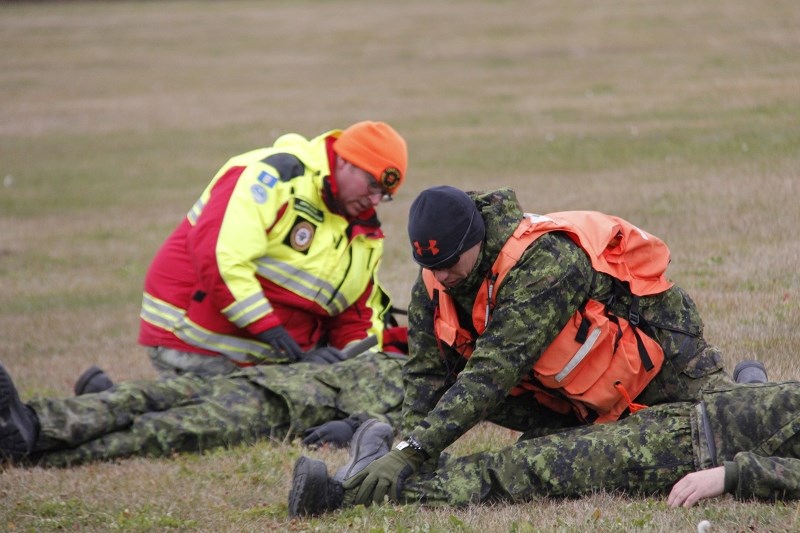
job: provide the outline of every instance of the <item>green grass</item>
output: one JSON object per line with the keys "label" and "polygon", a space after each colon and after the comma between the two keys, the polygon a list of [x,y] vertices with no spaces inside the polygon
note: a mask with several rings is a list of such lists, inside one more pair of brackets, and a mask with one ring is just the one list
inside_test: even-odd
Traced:
{"label": "green grass", "polygon": [[[422,188],[443,182],[469,189],[512,185],[526,210],[541,213],[569,209],[596,209],[620,215],[667,240],[673,254],[669,275],[689,291],[704,313],[707,339],[723,348],[728,366],[747,356],[765,361],[773,379],[799,379],[800,313],[800,207],[800,8],[795,0],[671,2],[550,0],[368,2],[364,0],[183,1],[149,2],[11,2],[0,5],[0,317],[0,358],[13,374],[23,396],[69,396],[74,379],[88,364],[100,364],[117,379],[152,378],[155,374],[136,339],[142,280],[152,256],[219,167],[231,156],[269,143],[288,130],[310,136],[363,119],[387,120],[408,138],[411,158],[408,180],[393,203],[380,208],[388,245],[381,275],[398,305],[405,308],[416,271],[407,254],[406,217],[411,200]],[[138,458],[65,470],[10,468],[0,473],[0,530],[19,531],[275,531],[694,531],[699,520],[710,519],[716,531],[788,531],[800,528],[797,503],[741,503],[726,496],[689,510],[668,510],[661,497],[625,497],[603,493],[580,499],[452,509],[405,507],[356,508],[309,521],[288,520],[285,503],[292,463],[303,451],[297,442],[261,442],[254,445],[163,459]],[[509,432],[481,425],[452,447],[455,454],[511,442]],[[315,454],[338,466],[346,454],[326,450]]]}

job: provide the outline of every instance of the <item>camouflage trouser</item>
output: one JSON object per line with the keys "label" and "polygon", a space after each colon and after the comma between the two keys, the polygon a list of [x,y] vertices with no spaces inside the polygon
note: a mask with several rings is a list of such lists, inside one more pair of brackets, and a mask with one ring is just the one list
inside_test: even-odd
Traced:
{"label": "camouflage trouser", "polygon": [[44,465],[63,466],[92,460],[137,455],[164,456],[176,451],[201,451],[205,449],[251,441],[274,432],[285,433],[289,423],[289,413],[284,400],[243,377],[203,378],[188,374],[177,378],[163,381],[139,381],[123,382],[106,392],[62,399],[35,399],[29,402],[39,418],[41,429],[35,450],[39,461]]}
{"label": "camouflage trouser", "polygon": [[[636,399],[636,402],[651,406],[671,402],[695,401],[700,399],[702,390],[722,388],[734,385],[733,380],[723,368],[722,354],[718,347],[707,343],[702,337],[697,339],[673,333],[669,338],[675,346],[682,341],[681,348],[671,348],[678,353],[666,357],[660,372]],[[670,345],[664,340],[664,344]]]}
{"label": "camouflage trouser", "polygon": [[515,502],[529,500],[537,496],[579,496],[601,488],[616,489],[640,493],[653,493],[665,490],[684,476],[697,468],[693,447],[692,420],[693,403],[677,403],[650,408],[617,423],[586,426],[569,430],[566,434],[556,434],[520,442],[499,451],[484,452],[451,460],[429,477],[420,476],[410,479],[403,492],[403,498],[408,502],[455,505],[500,500]]}

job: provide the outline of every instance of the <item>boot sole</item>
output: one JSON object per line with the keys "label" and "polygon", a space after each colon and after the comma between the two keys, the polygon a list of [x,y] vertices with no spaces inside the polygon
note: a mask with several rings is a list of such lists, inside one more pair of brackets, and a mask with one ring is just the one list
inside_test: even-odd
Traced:
{"label": "boot sole", "polygon": [[307,516],[320,513],[325,511],[326,493],[328,481],[327,466],[321,461],[312,459],[302,455],[295,464],[293,472],[292,485],[288,499],[288,508],[289,516],[294,517]]}
{"label": "boot sole", "polygon": [[25,411],[26,407],[21,401],[11,378],[4,367],[0,363],[0,453],[13,461],[21,459],[29,455],[32,449],[35,437],[34,433],[35,429]]}
{"label": "boot sole", "polygon": [[[753,369],[759,372],[762,372],[767,383],[769,379],[766,370],[765,366],[761,363],[757,361],[743,361],[738,363],[734,369],[733,376],[733,380],[737,383],[751,383],[749,382],[740,382],[739,378],[742,373],[746,373],[747,370]],[[761,382],[760,380],[755,382]]]}
{"label": "boot sole", "polygon": [[76,396],[78,396],[90,393],[100,392],[96,390],[93,391],[87,390],[91,381],[99,375],[105,374],[101,368],[93,365],[86,370],[78,379],[75,384],[73,389]]}

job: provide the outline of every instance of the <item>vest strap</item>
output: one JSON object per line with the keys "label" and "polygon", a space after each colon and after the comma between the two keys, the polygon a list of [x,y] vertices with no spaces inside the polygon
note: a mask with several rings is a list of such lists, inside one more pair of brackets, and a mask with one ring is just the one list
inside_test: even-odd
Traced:
{"label": "vest strap", "polygon": [[647,408],[647,406],[643,404],[634,403],[631,398],[628,392],[620,381],[614,382],[614,386],[621,395],[625,400],[628,406],[630,413],[633,414],[640,410]]}

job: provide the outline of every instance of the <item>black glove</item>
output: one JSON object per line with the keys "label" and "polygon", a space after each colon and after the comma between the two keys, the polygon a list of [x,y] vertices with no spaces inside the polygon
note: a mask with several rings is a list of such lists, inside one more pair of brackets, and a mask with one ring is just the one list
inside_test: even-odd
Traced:
{"label": "black glove", "polygon": [[312,349],[301,356],[301,362],[306,362],[320,364],[332,364],[346,360],[348,356],[342,351],[329,346]]}
{"label": "black glove", "polygon": [[286,330],[282,325],[280,325],[269,329],[257,335],[259,340],[268,344],[277,350],[284,353],[290,358],[296,361],[300,359],[304,354],[300,347],[290,334]]}
{"label": "black glove", "polygon": [[357,420],[349,419],[329,421],[321,425],[309,428],[303,432],[303,437],[302,444],[311,447],[317,447],[327,443],[339,447],[343,447],[348,446],[358,425]]}

